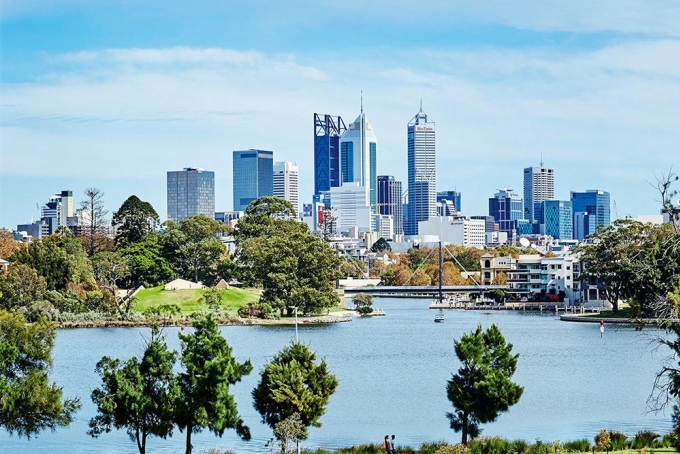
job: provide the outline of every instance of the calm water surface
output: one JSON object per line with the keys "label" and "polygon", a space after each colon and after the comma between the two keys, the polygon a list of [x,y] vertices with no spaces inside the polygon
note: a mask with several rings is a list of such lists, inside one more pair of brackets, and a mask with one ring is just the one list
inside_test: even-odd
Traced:
{"label": "calm water surface", "polygon": [[[380,443],[385,434],[396,434],[399,444],[416,446],[425,441],[443,440],[458,441],[460,437],[449,428],[445,413],[451,409],[445,393],[446,382],[459,366],[453,350],[453,340],[472,330],[480,323],[485,327],[495,322],[520,356],[515,380],[526,388],[522,400],[496,422],[483,426],[483,434],[531,440],[539,438],[545,441],[591,438],[602,428],[620,430],[632,434],[644,428],[664,433],[671,429],[670,414],[650,414],[646,403],[655,377],[666,352],[654,349],[650,342],[656,331],[637,332],[630,327],[608,327],[602,339],[597,324],[560,322],[555,315],[513,312],[447,311],[445,324],[433,323],[435,312],[427,309],[428,300],[403,300],[377,299],[375,306],[386,309],[387,315],[326,326],[300,326],[300,338],[326,359],[341,383],[321,420],[323,427],[311,429],[305,447],[333,448],[368,442]],[[80,396],[83,406],[72,426],[25,441],[0,432],[0,452],[47,452],[55,454],[81,452],[136,453],[136,446],[121,430],[94,439],[86,435],[88,421],[96,414],[89,393],[101,383],[94,373],[95,363],[104,355],[125,358],[140,354],[149,329],[101,329],[59,330],[55,347],[53,377],[69,397]],[[255,371],[233,388],[242,416],[251,429],[253,438],[249,443],[242,442],[231,430],[220,439],[207,432],[194,436],[195,453],[213,447],[230,448],[240,452],[269,452],[263,445],[272,435],[252,407],[250,392],[257,384],[259,370],[295,336],[293,327],[223,327],[222,331],[239,360],[251,359]],[[148,440],[148,452],[183,453],[184,435],[176,431],[172,438],[165,440],[154,438]],[[177,328],[165,330],[171,348],[178,349]]]}

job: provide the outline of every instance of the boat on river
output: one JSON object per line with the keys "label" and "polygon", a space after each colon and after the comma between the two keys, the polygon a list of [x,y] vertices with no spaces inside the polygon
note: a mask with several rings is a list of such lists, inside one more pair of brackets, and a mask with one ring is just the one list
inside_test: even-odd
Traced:
{"label": "boat on river", "polygon": [[443,313],[440,313],[436,314],[434,319],[435,323],[443,323],[445,320],[444,314]]}

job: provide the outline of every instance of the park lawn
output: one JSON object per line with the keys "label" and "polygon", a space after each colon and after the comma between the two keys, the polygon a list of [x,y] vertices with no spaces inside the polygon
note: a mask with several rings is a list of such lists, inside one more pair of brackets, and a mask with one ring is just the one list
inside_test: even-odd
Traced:
{"label": "park lawn", "polygon": [[585,317],[590,318],[615,318],[630,319],[632,312],[630,307],[622,307],[616,312],[609,310],[591,314],[585,315]]}
{"label": "park lawn", "polygon": [[[142,312],[149,308],[164,305],[177,305],[183,314],[189,314],[206,308],[207,307],[198,301],[206,290],[203,289],[171,290],[164,290],[163,286],[160,286],[141,290],[136,296],[132,310]],[[254,302],[258,300],[260,295],[260,291],[253,289],[242,289],[233,287],[228,289],[223,290],[222,303],[222,308],[235,313],[242,306],[250,302]]]}

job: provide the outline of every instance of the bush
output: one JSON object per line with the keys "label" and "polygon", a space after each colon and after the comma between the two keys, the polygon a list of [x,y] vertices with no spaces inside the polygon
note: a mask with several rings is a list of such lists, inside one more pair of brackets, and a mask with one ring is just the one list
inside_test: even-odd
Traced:
{"label": "bush", "polygon": [[27,321],[31,323],[38,321],[41,317],[49,321],[57,321],[59,318],[59,310],[54,307],[49,301],[35,301],[26,306],[20,307],[18,311],[25,317]]}
{"label": "bush", "polygon": [[435,454],[441,448],[448,446],[448,444],[444,441],[440,441],[438,442],[426,442],[421,445],[420,450],[422,452],[425,454]]}
{"label": "bush", "polygon": [[472,441],[468,444],[469,452],[471,454],[508,454],[511,450],[511,444],[505,439],[498,437],[494,437],[492,438],[480,438]]}
{"label": "bush", "polygon": [[511,443],[511,448],[513,453],[518,454],[524,454],[529,452],[529,444],[524,440],[516,440]]}
{"label": "bush", "polygon": [[446,445],[439,448],[434,454],[464,454],[466,453],[466,449],[464,445],[460,444],[455,444],[457,445]]}
{"label": "bush", "polygon": [[255,303],[248,303],[247,305],[243,306],[238,309],[238,316],[245,318],[258,318],[265,319],[272,318],[273,312],[272,308],[269,304],[257,302]]}
{"label": "bush", "polygon": [[597,451],[606,451],[610,449],[611,442],[609,430],[603,429],[596,435],[594,440],[595,442],[595,447]]}
{"label": "bush", "polygon": [[576,440],[567,442],[563,445],[563,449],[569,452],[587,452],[591,450],[591,442],[587,439]]}
{"label": "bush", "polygon": [[624,450],[628,448],[628,438],[626,434],[621,432],[614,431],[610,433],[610,450]]}
{"label": "bush", "polygon": [[368,306],[361,306],[357,308],[357,312],[361,315],[367,315],[373,312],[374,311],[372,307]]}
{"label": "bush", "polygon": [[660,435],[652,431],[647,430],[643,430],[636,433],[631,444],[631,449],[639,450],[645,448],[653,447],[654,443],[656,439],[660,438]]}

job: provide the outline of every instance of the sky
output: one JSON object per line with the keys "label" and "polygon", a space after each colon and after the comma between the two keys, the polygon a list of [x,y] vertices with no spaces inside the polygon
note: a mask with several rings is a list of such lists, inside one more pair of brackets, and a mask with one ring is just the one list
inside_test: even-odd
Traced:
{"label": "sky", "polygon": [[555,198],[568,201],[571,191],[603,189],[612,193],[612,218],[658,213],[657,177],[680,166],[680,3],[675,0],[599,0],[486,1],[434,0],[424,2],[385,0],[291,0],[286,2],[211,0],[0,0],[0,227],[12,227],[39,218],[37,207],[62,190],[72,190],[77,203],[87,187],[100,188],[111,213],[131,194],[151,203],[164,220],[166,216],[166,171],[198,166],[215,172],[216,211],[232,211],[232,151],[250,148],[273,150],[275,161],[292,160],[300,165],[300,203],[310,202],[313,191],[313,112],[341,115],[348,124],[358,116],[362,91],[364,110],[378,138],[378,172],[407,182],[407,123],[417,112],[422,98],[423,109],[436,124],[437,189],[461,191],[463,214],[487,214],[488,200],[500,188],[511,188],[522,195],[523,167],[544,165],[555,169]]}

